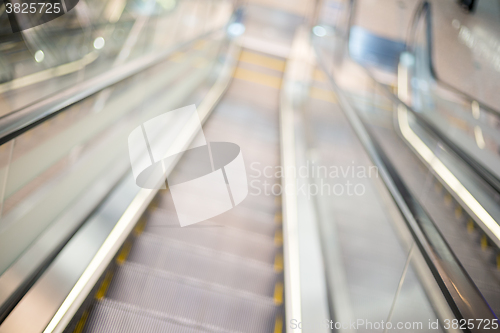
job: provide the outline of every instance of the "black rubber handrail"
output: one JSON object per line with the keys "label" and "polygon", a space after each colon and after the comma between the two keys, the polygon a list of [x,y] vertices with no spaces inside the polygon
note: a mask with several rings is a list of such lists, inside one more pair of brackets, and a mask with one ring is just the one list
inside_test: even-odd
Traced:
{"label": "black rubber handrail", "polygon": [[[451,86],[438,78],[432,60],[432,48],[433,50],[432,35],[431,4],[425,0],[420,5],[414,15],[410,26],[409,35],[407,39],[407,51],[413,54],[415,49],[415,38],[417,31],[417,26],[422,15],[425,15],[426,23],[426,30],[427,50],[430,67],[430,73],[437,84],[443,86],[449,90],[470,102],[475,101],[480,105],[481,109],[497,117],[500,117],[500,112],[497,111],[479,102],[465,93]],[[414,111],[412,108],[407,106],[409,111],[414,115],[422,126],[430,130],[446,145],[468,165],[489,185],[500,195],[500,179],[494,174],[469,154],[459,147],[435,126],[419,113]],[[392,96],[396,97],[391,93]]]}
{"label": "black rubber handrail", "polygon": [[102,74],[63,90],[34,103],[1,117],[0,118],[0,145],[4,144],[62,111],[68,107],[94,94],[131,77],[163,61],[175,52],[213,34],[223,31],[221,27],[203,34],[195,38],[168,48],[166,50],[144,56],[123,65],[110,69]]}

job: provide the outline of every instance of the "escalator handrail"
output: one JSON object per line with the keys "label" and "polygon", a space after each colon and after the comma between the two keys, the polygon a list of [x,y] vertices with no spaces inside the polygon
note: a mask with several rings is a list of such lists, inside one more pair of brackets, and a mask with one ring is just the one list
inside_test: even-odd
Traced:
{"label": "escalator handrail", "polygon": [[[498,319],[481,293],[455,255],[432,219],[406,185],[394,166],[378,143],[373,134],[357,114],[357,111],[352,108],[330,72],[316,49],[318,63],[326,74],[338,97],[339,103],[373,162],[379,169],[380,174],[399,209],[415,243],[421,252],[450,307],[457,319],[473,320],[478,319]],[[475,328],[466,332],[483,332],[483,330]],[[373,76],[369,76],[374,80]]]}
{"label": "escalator handrail", "polygon": [[[413,115],[419,124],[424,129],[438,140],[444,144],[448,150],[464,162],[470,169],[473,172],[479,176],[477,180],[487,187],[489,186],[493,192],[500,194],[500,179],[475,159],[462,149],[455,144],[449,137],[425,118],[421,113],[416,111],[404,101],[403,101],[396,95],[385,85],[379,84],[380,88],[390,100],[397,105],[401,104]],[[429,5],[425,5],[428,0],[424,0],[422,5],[415,13],[411,26],[416,26],[416,23],[422,10]],[[483,230],[497,247],[500,248],[500,239],[497,239],[490,236],[491,234],[490,230]],[[365,72],[374,82],[378,82],[373,74],[369,69],[362,65],[360,66]],[[409,45],[412,45],[411,39],[413,39],[411,32],[416,31],[413,27],[410,31],[410,37],[407,38],[407,51],[411,50]],[[477,223],[482,229],[489,228],[483,224],[485,223]]]}
{"label": "escalator handrail", "polygon": [[[482,181],[482,185],[486,186],[490,186],[490,188],[500,194],[500,180],[488,170],[467,153],[460,148],[435,126],[431,124],[428,120],[424,118],[422,114],[416,111],[404,101],[403,101],[391,91],[390,91],[388,87],[380,84],[381,89],[390,100],[397,105],[401,104],[413,115],[420,126],[428,133],[445,146],[449,152],[454,154],[457,158],[462,160],[470,169],[472,171],[479,176],[478,181]],[[370,78],[375,82],[377,82],[373,74],[366,68],[362,67]],[[500,239],[490,238],[495,245],[500,249]],[[480,224],[478,225],[482,228],[488,228]],[[485,233],[489,235],[490,234],[486,229]]]}
{"label": "escalator handrail", "polygon": [[184,48],[202,39],[222,31],[224,28],[217,28],[184,42],[180,43],[158,52],[146,55],[137,59],[111,69],[97,76],[77,84],[8,114],[0,117],[0,146],[57,114],[72,105],[90,96],[129,78],[161,62],[179,50]]}
{"label": "escalator handrail", "polygon": [[[431,131],[437,137],[458,156],[495,191],[500,194],[500,179],[468,153],[459,147],[435,126],[428,121],[421,113],[417,112],[403,101],[399,100],[400,99],[390,92],[391,99],[396,100],[400,103],[405,104],[406,108],[416,117],[420,125]],[[430,63],[430,70],[434,78],[438,84],[448,87],[454,92],[471,102],[475,100],[468,95],[450,86],[436,77],[434,68],[432,64],[432,40],[431,42],[432,31],[430,15],[430,3],[426,0],[424,0],[416,11],[412,19],[406,45],[407,45],[407,51],[413,54],[415,49],[414,41],[416,34],[417,24],[421,15],[426,15],[427,24],[426,26],[428,58]],[[490,108],[476,101],[482,109],[496,116],[500,115],[497,111]]]}
{"label": "escalator handrail", "polygon": [[[88,80],[45,99],[32,105],[22,109],[17,112],[0,118],[0,132],[2,144],[10,140],[23,133],[62,111],[68,107],[98,92],[114,85],[152,66],[161,62],[177,51],[186,47],[222,30],[219,28],[203,34],[187,41],[173,46],[166,50],[155,54],[145,56],[124,65],[115,68],[94,78]],[[55,249],[50,257],[43,261],[33,274],[27,277],[17,277],[26,279],[12,295],[10,295],[5,302],[0,303],[0,324],[8,314],[25,294],[31,286],[45,270],[50,264],[52,260],[61,250],[65,243]]]}
{"label": "escalator handrail", "polygon": [[475,101],[479,105],[481,109],[497,117],[500,117],[500,111],[479,101],[468,94],[443,80],[438,76],[434,65],[433,48],[433,35],[432,14],[431,5],[428,0],[423,0],[420,4],[412,18],[412,21],[409,27],[408,36],[406,46],[408,51],[413,52],[415,48],[415,39],[418,23],[421,16],[425,14],[426,24],[426,42],[427,54],[429,61],[429,70],[432,77],[436,83],[471,103]]}

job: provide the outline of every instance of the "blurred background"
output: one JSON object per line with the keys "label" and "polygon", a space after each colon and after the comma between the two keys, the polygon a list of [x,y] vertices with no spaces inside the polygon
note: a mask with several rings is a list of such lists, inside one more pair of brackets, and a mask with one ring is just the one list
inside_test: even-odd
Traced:
{"label": "blurred background", "polygon": [[[76,1],[8,0],[0,4],[0,333],[105,332],[397,332],[490,332],[500,330],[500,79],[500,0],[82,0]],[[220,187],[192,187],[186,194],[189,212],[213,209],[212,217],[188,226],[181,226],[181,210],[176,210],[173,178],[194,181],[217,174],[227,203],[217,201]],[[131,167],[135,162],[130,136],[136,128],[145,142],[140,159],[149,167],[156,167],[159,185],[144,189]],[[213,163],[218,142],[236,143],[245,167],[246,179],[236,177],[229,164]],[[61,5],[65,13],[44,23],[26,20],[11,8],[48,3]],[[167,112],[195,104],[196,117],[175,115],[159,125]],[[212,167],[207,171],[193,153],[200,146],[205,147]],[[249,190],[244,200],[236,200],[235,182]],[[180,153],[157,159],[156,147]]]}

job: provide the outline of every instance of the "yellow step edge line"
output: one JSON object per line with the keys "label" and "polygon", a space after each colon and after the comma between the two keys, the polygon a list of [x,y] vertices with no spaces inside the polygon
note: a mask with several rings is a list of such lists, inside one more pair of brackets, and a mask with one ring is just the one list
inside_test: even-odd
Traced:
{"label": "yellow step edge line", "polygon": [[311,87],[309,92],[309,96],[312,98],[321,100],[335,104],[339,103],[338,102],[336,95],[332,91],[315,87]]}
{"label": "yellow step edge line", "polygon": [[500,271],[500,254],[497,254],[496,261],[498,271],[499,269]]}
{"label": "yellow step edge line", "polygon": [[130,240],[126,242],[122,248],[122,249],[116,260],[118,264],[119,265],[123,265],[123,264],[126,260],[130,252],[132,246],[132,242]]}
{"label": "yellow step edge line", "polygon": [[486,250],[488,247],[488,240],[486,235],[482,235],[481,240],[481,246],[482,250]]}
{"label": "yellow step edge line", "polygon": [[176,52],[170,56],[169,60],[173,62],[181,62],[186,56],[186,52],[178,51]]}
{"label": "yellow step edge line", "polygon": [[471,219],[469,219],[467,225],[467,229],[469,233],[472,233],[473,232],[475,228],[474,221]]}
{"label": "yellow step edge line", "polygon": [[155,211],[158,207],[158,203],[157,199],[153,199],[149,205],[148,207],[148,211],[151,212]]}
{"label": "yellow step edge line", "polygon": [[446,205],[450,205],[452,200],[451,194],[450,193],[446,193],[444,197],[444,201]]}
{"label": "yellow step edge line", "polygon": [[284,265],[283,259],[283,255],[282,253],[278,253],[275,255],[274,266],[274,271],[277,272],[282,272],[284,267],[283,265]]}
{"label": "yellow step edge line", "polygon": [[278,71],[283,72],[285,68],[285,61],[269,57],[255,53],[247,51],[242,51],[240,55],[239,61],[256,65],[274,70]]}
{"label": "yellow step edge line", "polygon": [[147,220],[143,217],[139,220],[139,221],[135,228],[134,229],[134,234],[137,236],[141,235],[145,228]]}
{"label": "yellow step edge line", "polygon": [[274,218],[274,222],[279,225],[283,224],[282,223],[282,213],[280,212],[276,212]]}
{"label": "yellow step edge line", "polygon": [[278,229],[275,231],[274,242],[276,246],[281,246],[283,243],[283,237],[282,230],[280,229]]}
{"label": "yellow step edge line", "polygon": [[207,40],[203,39],[198,41],[197,41],[193,47],[193,49],[197,50],[201,50],[205,48],[208,43]]}
{"label": "yellow step edge line", "polygon": [[110,271],[109,270],[106,274],[104,279],[100,287],[95,296],[96,299],[98,300],[102,300],[106,294],[108,288],[113,276],[113,273]]}
{"label": "yellow step edge line", "polygon": [[276,317],[275,322],[274,333],[282,333],[283,329],[283,318],[281,314],[278,314]]}
{"label": "yellow step edge line", "polygon": [[80,333],[84,330],[83,329],[85,326],[88,316],[88,310],[85,310],[82,315],[82,316],[78,322],[73,332],[74,333]]}
{"label": "yellow step edge line", "polygon": [[462,208],[461,206],[457,206],[455,209],[455,216],[457,219],[462,217]]}
{"label": "yellow step edge line", "polygon": [[321,70],[315,69],[313,73],[313,78],[315,81],[324,82],[328,82],[327,77]]}
{"label": "yellow step edge line", "polygon": [[275,305],[281,305],[283,302],[283,283],[281,282],[277,282],[275,285],[274,293],[274,297],[273,297]]}
{"label": "yellow step edge line", "polygon": [[239,79],[259,84],[278,89],[281,87],[281,78],[253,71],[239,67],[237,67],[232,77]]}

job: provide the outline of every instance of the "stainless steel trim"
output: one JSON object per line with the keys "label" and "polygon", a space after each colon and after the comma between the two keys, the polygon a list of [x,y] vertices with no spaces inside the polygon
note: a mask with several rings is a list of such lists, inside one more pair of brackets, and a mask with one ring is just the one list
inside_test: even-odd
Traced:
{"label": "stainless steel trim", "polygon": [[[304,51],[308,53],[307,34],[305,27],[301,27],[297,30],[286,66],[280,96],[280,133],[281,165],[283,169],[282,187],[285,189],[282,194],[283,216],[283,235],[285,297],[285,308],[287,321],[294,320],[302,323],[302,308],[300,268],[298,206],[296,176],[292,171],[296,164],[295,112],[296,82],[301,80],[308,54],[304,56]],[[292,331],[291,326],[285,324],[287,333]]]}
{"label": "stainless steel trim", "polygon": [[[284,173],[282,192],[284,207],[283,221],[285,260],[285,278],[286,306],[287,316],[286,321],[287,332],[294,330],[290,320],[296,320],[302,324],[302,332],[325,333],[331,331],[325,324],[326,320],[330,319],[329,298],[319,228],[319,214],[314,200],[307,194],[297,192],[296,186],[308,188],[310,183],[316,181],[296,174],[291,170],[299,170],[308,164],[310,154],[305,125],[304,106],[309,97],[309,89],[313,74],[314,66],[314,57],[310,43],[308,26],[301,26],[296,31],[289,58],[287,62],[281,94],[280,122],[282,157],[282,166]],[[291,191],[289,186],[294,186]]]}

